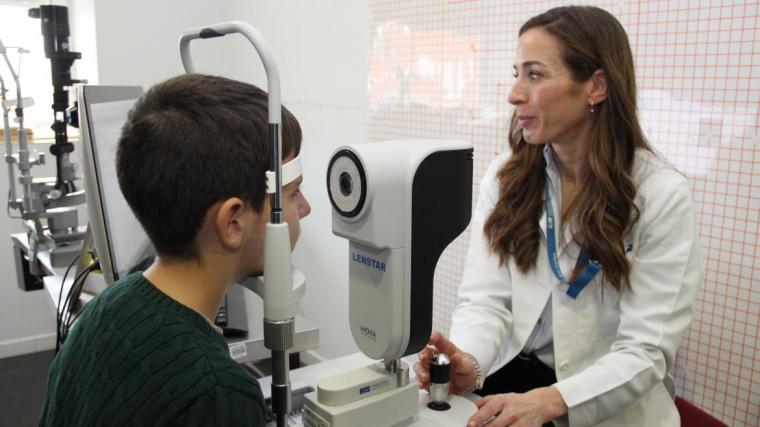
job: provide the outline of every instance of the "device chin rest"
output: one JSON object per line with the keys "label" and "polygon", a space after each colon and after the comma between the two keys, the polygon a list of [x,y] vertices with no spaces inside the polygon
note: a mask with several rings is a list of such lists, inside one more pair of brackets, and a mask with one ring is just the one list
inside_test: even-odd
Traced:
{"label": "device chin rest", "polygon": [[[305,293],[306,283],[306,278],[304,273],[294,268],[293,267],[292,272],[293,293],[296,303],[302,298]],[[240,283],[239,285],[251,291],[263,299],[264,297],[264,276],[250,277]]]}

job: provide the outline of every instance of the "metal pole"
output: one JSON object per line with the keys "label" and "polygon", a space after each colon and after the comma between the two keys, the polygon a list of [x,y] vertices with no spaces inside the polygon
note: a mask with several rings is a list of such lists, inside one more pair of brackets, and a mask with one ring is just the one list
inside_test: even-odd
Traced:
{"label": "metal pole", "polygon": [[[0,75],[0,92],[3,103],[3,131],[6,154],[5,158],[8,168],[8,176],[9,190],[8,203],[12,206],[16,201],[16,191],[15,176],[13,162],[14,162],[9,117],[10,107],[6,107],[5,102],[7,99],[7,89],[4,80]],[[4,47],[1,53],[4,54]],[[0,46],[3,44],[0,40]]]}

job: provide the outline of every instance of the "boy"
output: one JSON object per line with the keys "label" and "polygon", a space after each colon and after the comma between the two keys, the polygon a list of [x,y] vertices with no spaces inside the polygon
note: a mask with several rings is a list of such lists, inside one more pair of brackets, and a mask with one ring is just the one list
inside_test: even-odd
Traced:
{"label": "boy", "polygon": [[[182,75],[154,86],[137,101],[124,125],[117,151],[117,176],[123,195],[154,245],[158,257],[144,273],[134,273],[114,283],[88,305],[51,366],[41,425],[265,425],[265,402],[256,379],[230,358],[227,344],[213,320],[220,302],[230,284],[263,272],[264,229],[270,215],[265,173],[270,167],[266,92],[249,84],[214,76]],[[299,220],[310,213],[310,206],[299,190],[301,176],[291,183],[283,183],[282,205],[293,248],[300,232]],[[282,107],[282,149],[285,163],[299,155],[301,140],[301,129],[294,115]]]}

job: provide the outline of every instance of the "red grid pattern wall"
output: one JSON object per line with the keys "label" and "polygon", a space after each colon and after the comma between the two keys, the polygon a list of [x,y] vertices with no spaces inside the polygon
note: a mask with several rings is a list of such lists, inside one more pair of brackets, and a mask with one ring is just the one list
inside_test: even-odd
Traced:
{"label": "red grid pattern wall", "polygon": [[[636,62],[641,120],[649,141],[689,178],[699,217],[700,235],[705,259],[706,279],[697,299],[695,317],[682,343],[674,369],[678,394],[731,426],[760,426],[760,259],[760,2],[723,0],[619,1],[588,1],[613,13],[628,31]],[[438,138],[470,140],[475,146],[473,204],[477,198],[480,180],[491,159],[506,146],[506,132],[512,109],[506,99],[512,83],[511,71],[519,26],[529,17],[562,3],[556,1],[452,0],[374,0],[371,7],[369,87],[370,95],[370,141],[404,138]],[[437,269],[434,317],[434,328],[448,331],[469,238],[469,230],[445,251]]]}

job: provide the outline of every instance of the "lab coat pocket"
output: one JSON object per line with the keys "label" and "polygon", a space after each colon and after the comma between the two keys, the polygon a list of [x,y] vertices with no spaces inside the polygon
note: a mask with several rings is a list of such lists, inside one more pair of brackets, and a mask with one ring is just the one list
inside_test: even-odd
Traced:
{"label": "lab coat pocket", "polygon": [[607,285],[603,287],[601,278],[595,278],[583,292],[578,296],[576,313],[578,321],[578,343],[585,343],[598,340],[615,334],[619,324],[619,293],[611,287]]}

